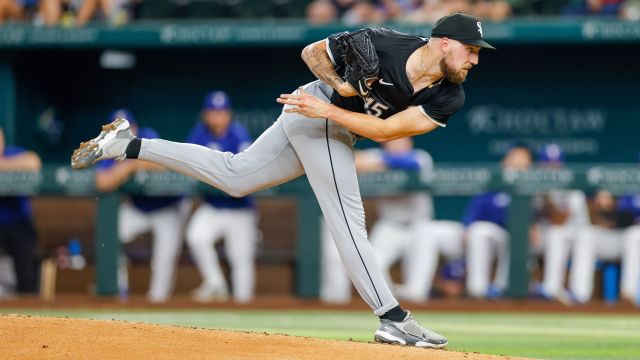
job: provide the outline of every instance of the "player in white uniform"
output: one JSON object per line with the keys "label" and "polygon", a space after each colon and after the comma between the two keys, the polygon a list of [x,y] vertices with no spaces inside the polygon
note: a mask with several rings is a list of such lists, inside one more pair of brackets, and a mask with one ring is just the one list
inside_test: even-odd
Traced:
{"label": "player in white uniform", "polygon": [[618,208],[622,211],[633,215],[633,225],[629,226],[623,233],[623,247],[621,277],[621,297],[626,300],[640,306],[640,194],[630,194],[622,196],[618,199]]}
{"label": "player in white uniform", "polygon": [[[589,216],[584,192],[577,190],[555,190],[535,196],[534,201],[537,221],[532,230],[532,249],[534,253],[543,255],[544,263],[543,281],[539,293],[545,298],[565,301],[565,294],[564,290],[565,276],[571,247],[578,235],[580,230],[589,224]],[[548,144],[543,146],[539,154],[538,163],[540,167],[559,168],[564,167],[564,155],[562,149],[557,144]]]}
{"label": "player in white uniform", "polygon": [[618,261],[623,260],[623,294],[627,297],[633,296],[633,291],[637,289],[637,284],[632,283],[637,275],[638,263],[638,258],[633,258],[633,253],[636,247],[637,235],[635,226],[631,226],[634,222],[634,213],[627,208],[620,208],[614,196],[606,190],[600,190],[595,195],[592,201],[590,210],[591,224],[585,227],[579,234],[572,249],[572,266],[570,270],[569,287],[573,300],[579,303],[584,303],[590,300],[592,296],[595,267],[598,260],[609,261]]}
{"label": "player in white uniform", "polygon": [[[220,267],[214,244],[224,237],[224,249],[230,266],[233,298],[236,302],[247,302],[253,299],[255,284],[254,268],[256,244],[258,238],[257,217],[253,197],[234,198],[222,193],[222,195],[206,195],[203,202],[193,215],[187,227],[186,236],[192,256],[203,279],[202,283],[192,294],[193,299],[200,302],[208,302],[216,300],[226,300],[229,292],[227,282]],[[232,119],[231,103],[227,94],[221,91],[214,91],[205,96],[202,112],[202,121],[195,126],[188,138],[188,142],[204,146],[214,150],[238,153],[251,146],[251,140],[247,131],[242,125]]]}
{"label": "player in white uniform", "polygon": [[[392,283],[389,271],[392,265],[401,258],[402,264],[404,283],[395,288],[396,295],[410,301],[421,302],[427,299],[438,263],[438,258],[441,253],[450,259],[462,255],[462,246],[461,241],[463,228],[460,223],[452,221],[434,221],[433,216],[433,201],[429,192],[421,191],[404,195],[388,196],[378,200],[378,220],[372,228],[370,240],[379,265],[388,282]],[[431,156],[423,150],[414,150],[412,138],[401,138],[383,143],[383,149],[372,149],[356,152],[356,169],[360,172],[376,172],[395,169],[412,170],[419,170],[423,179],[432,176],[433,164]],[[328,231],[322,227],[322,270],[320,298],[326,302],[340,303],[349,302],[351,295],[351,284],[341,262],[335,245]]]}
{"label": "player in white uniform", "polygon": [[[147,297],[148,301],[155,303],[162,303],[169,299],[173,290],[176,264],[181,249],[184,224],[187,213],[186,206],[181,197],[173,196],[154,197],[133,195],[121,204],[118,213],[118,234],[120,241],[126,244],[132,242],[141,234],[148,231],[153,232],[153,239],[151,263],[151,279]],[[138,171],[164,171],[162,167],[145,161],[131,159],[119,162],[108,160],[98,164],[96,175],[96,188],[101,191],[113,191],[125,183]],[[112,115],[113,120],[120,116],[125,116],[132,121],[132,131],[146,137],[156,138],[157,134],[150,128],[138,128],[133,121],[133,116],[127,110],[118,110]],[[119,286],[123,289],[128,288],[127,264],[123,257],[120,264]]]}
{"label": "player in white uniform", "polygon": [[[466,252],[467,266],[467,278],[466,282],[468,295],[479,298],[500,296],[506,287],[508,279],[509,253],[509,235],[506,229],[507,217],[506,211],[511,200],[509,195],[504,192],[487,192],[476,196],[471,200],[466,210],[463,222],[466,227],[465,239],[467,244]],[[502,171],[519,170],[527,170],[531,165],[532,161],[530,152],[527,148],[517,144],[509,150],[502,161]],[[493,259],[497,259],[493,283],[490,281]]]}

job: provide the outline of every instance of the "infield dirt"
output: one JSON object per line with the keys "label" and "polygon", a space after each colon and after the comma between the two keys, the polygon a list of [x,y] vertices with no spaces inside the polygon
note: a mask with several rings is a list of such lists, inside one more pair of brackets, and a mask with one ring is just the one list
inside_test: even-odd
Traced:
{"label": "infield dirt", "polygon": [[434,350],[348,341],[340,341],[273,334],[192,328],[120,321],[112,321],[24,316],[18,315],[1,315],[0,320],[0,337],[3,341],[0,350],[0,358],[6,359],[204,359],[361,359],[365,360],[422,359],[445,360],[452,359],[509,359],[509,357],[443,350]]}

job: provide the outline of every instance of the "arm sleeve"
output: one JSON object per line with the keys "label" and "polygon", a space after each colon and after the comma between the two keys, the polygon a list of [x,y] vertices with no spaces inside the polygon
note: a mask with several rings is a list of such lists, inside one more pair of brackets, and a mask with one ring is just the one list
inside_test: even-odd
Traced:
{"label": "arm sleeve", "polygon": [[387,168],[391,169],[412,170],[420,170],[420,164],[414,152],[410,152],[402,154],[392,154],[387,152],[383,152],[383,160]]}
{"label": "arm sleeve", "polygon": [[6,146],[4,150],[4,154],[0,154],[7,157],[19,155],[26,151],[22,148],[17,146]]}
{"label": "arm sleeve", "polygon": [[98,172],[105,171],[111,168],[116,164],[115,160],[111,159],[104,159],[106,160],[99,161],[96,165],[96,171]]}
{"label": "arm sleeve", "polygon": [[191,130],[186,139],[186,142],[194,144],[203,145],[199,143],[199,138],[201,133],[202,123],[198,122]]}
{"label": "arm sleeve", "polygon": [[460,85],[454,85],[451,89],[446,91],[435,98],[424,104],[420,105],[420,110],[431,120],[441,127],[445,127],[450,117],[464,105],[465,99],[465,95],[464,91]]}
{"label": "arm sleeve", "polygon": [[138,133],[138,137],[143,138],[152,139],[159,138],[159,134],[153,129],[149,127],[143,127],[139,129]]}
{"label": "arm sleeve", "polygon": [[241,152],[247,149],[251,145],[253,141],[248,131],[244,126],[239,123],[237,123],[237,127],[238,145],[238,152]]}

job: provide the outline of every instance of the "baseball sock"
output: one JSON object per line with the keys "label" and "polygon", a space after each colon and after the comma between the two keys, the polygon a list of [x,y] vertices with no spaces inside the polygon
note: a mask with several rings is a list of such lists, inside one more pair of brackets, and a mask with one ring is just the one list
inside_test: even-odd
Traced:
{"label": "baseball sock", "polygon": [[403,310],[399,305],[391,309],[380,317],[381,319],[385,319],[397,322],[401,322],[402,321],[406,318],[407,314],[408,313],[404,310]]}
{"label": "baseball sock", "polygon": [[141,147],[141,139],[136,137],[129,143],[125,151],[126,158],[131,159],[136,159],[138,158]]}

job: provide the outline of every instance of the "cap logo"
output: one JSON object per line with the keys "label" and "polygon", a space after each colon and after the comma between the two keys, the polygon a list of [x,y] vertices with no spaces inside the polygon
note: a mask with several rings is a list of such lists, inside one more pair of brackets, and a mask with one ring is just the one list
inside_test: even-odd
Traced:
{"label": "cap logo", "polygon": [[212,99],[212,105],[215,107],[224,107],[225,103],[226,103],[226,99],[225,95],[219,92],[216,92]]}
{"label": "cap logo", "polygon": [[479,34],[480,33],[482,39],[483,37],[483,32],[481,22],[478,21],[477,24]]}

